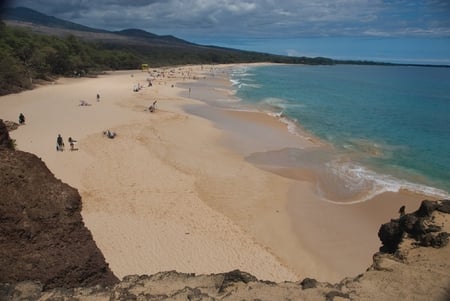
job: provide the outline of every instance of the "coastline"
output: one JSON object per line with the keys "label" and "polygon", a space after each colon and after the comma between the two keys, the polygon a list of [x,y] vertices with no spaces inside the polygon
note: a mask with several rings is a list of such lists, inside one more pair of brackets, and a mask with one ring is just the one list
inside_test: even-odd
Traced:
{"label": "coastline", "polygon": [[[291,124],[264,111],[246,110],[241,107],[235,110],[229,108],[223,109],[220,101],[205,100],[213,107],[187,107],[186,111],[214,122],[216,127],[226,132],[220,143],[237,152],[256,167],[288,180],[289,188],[284,205],[286,209],[284,217],[290,219],[298,243],[315,260],[324,264],[337,274],[323,278],[315,276],[330,281],[351,275],[357,275],[371,263],[373,254],[377,251],[380,245],[379,239],[375,235],[378,231],[380,224],[392,217],[392,212],[397,212],[401,206],[405,205],[407,210],[418,207],[422,199],[437,200],[438,197],[402,190],[398,192],[385,192],[369,197],[366,201],[346,202],[336,202],[330,201],[317,194],[316,187],[317,178],[315,172],[308,169],[308,166],[290,168],[271,161],[271,157],[263,154],[282,152],[290,149],[297,150],[306,150],[305,154],[313,154],[312,160],[321,160],[333,151],[327,144],[300,128],[290,129]],[[233,96],[229,89],[230,83],[227,81],[219,83],[226,87],[215,88],[216,96],[219,100]],[[285,254],[281,257],[294,265],[298,263],[297,270],[304,268],[303,262],[297,262],[293,251],[290,257],[281,247],[276,254]],[[270,239],[254,230],[253,235],[264,244],[273,246],[280,243]],[[245,228],[250,228],[259,221],[245,221],[245,215],[234,219]],[[235,214],[232,209],[227,209],[212,202],[211,206],[229,214]],[[271,237],[276,237],[281,234],[268,227],[265,231],[272,233]],[[263,155],[261,160],[252,161],[252,156]],[[264,221],[266,225],[271,221]],[[212,198],[204,198],[208,201]],[[283,233],[288,232],[284,228]]]}
{"label": "coastline", "polygon": [[[187,90],[177,82],[187,83],[181,74],[187,70],[195,74],[203,74],[200,66],[175,67],[177,78],[156,79],[152,87],[146,87],[138,92],[131,92],[135,82],[145,83],[148,75],[141,71],[117,72],[94,79],[62,79],[55,84],[1,98],[2,119],[15,120],[18,113],[24,111],[28,124],[11,133],[19,149],[35,153],[43,159],[55,176],[79,190],[83,200],[83,219],[114,273],[120,277],[130,274],[147,274],[174,269],[180,272],[211,273],[239,269],[249,272],[260,279],[276,281],[297,280],[303,277],[313,277],[321,280],[332,281],[361,272],[370,264],[372,255],[380,244],[375,235],[379,225],[387,220],[408,199],[407,208],[416,208],[419,201],[427,197],[402,194],[380,196],[363,204],[345,206],[326,203],[315,195],[310,183],[301,181],[309,177],[299,170],[299,179],[282,176],[258,167],[245,160],[246,156],[257,151],[270,151],[282,147],[310,147],[311,141],[294,139],[281,122],[263,113],[225,111],[185,97]],[[77,151],[55,152],[54,140],[58,133],[78,139]],[[114,139],[106,139],[101,133],[110,128],[119,135]],[[144,110],[155,100],[159,101],[157,110],[153,115]],[[78,106],[79,99],[86,99],[93,105],[86,107]],[[94,98],[97,92],[103,96],[98,104]],[[278,137],[269,141],[260,138],[267,135]],[[216,92],[227,93],[211,83]],[[233,128],[223,128],[230,123]]]}

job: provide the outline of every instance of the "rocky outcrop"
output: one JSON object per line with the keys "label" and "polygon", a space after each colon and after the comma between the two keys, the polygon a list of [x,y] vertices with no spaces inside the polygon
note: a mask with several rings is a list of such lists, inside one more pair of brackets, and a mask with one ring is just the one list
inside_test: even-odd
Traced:
{"label": "rocky outcrop", "polygon": [[302,290],[299,283],[288,282],[276,284],[269,282],[259,281],[254,277],[246,273],[237,270],[228,273],[201,275],[178,273],[174,271],[157,273],[153,275],[132,275],[126,277],[112,289],[107,289],[99,287],[87,288],[42,291],[42,287],[36,282],[26,282],[13,286],[5,284],[0,286],[0,298],[2,293],[10,300],[38,299],[42,301],[47,300],[81,300],[88,297],[94,300],[115,300],[119,301],[132,300],[205,300],[211,301],[216,300],[325,300],[327,294],[337,290],[320,284],[314,289]]}
{"label": "rocky outcrop", "polygon": [[445,200],[438,202],[424,200],[421,204],[420,208],[416,211],[410,214],[404,214],[402,211],[400,218],[396,219],[392,219],[389,223],[383,224],[379,230],[378,235],[383,245],[380,249],[381,252],[390,253],[394,253],[398,251],[398,247],[405,237],[409,237],[414,239],[418,245],[435,247],[439,248],[448,244],[450,234],[446,232],[441,232],[442,227],[433,223],[432,215],[435,210],[446,213],[450,213],[450,200]]}
{"label": "rocky outcrop", "polygon": [[80,213],[81,209],[81,198],[77,190],[55,178],[42,161],[33,154],[13,150],[8,147],[9,136],[4,131],[4,124],[0,121],[0,143],[5,146],[0,148],[0,282],[6,282],[13,283],[28,280],[39,281],[44,289],[59,287],[66,288],[83,286],[104,285],[112,285],[118,281],[109,268],[103,256],[95,243],[89,230],[85,227]]}
{"label": "rocky outcrop", "polygon": [[8,127],[7,123],[3,122],[2,118],[1,120],[0,118],[0,150],[3,148],[13,149],[13,144],[14,146],[13,140],[10,138],[9,133],[12,127],[11,126],[12,123],[8,123],[11,125]]}

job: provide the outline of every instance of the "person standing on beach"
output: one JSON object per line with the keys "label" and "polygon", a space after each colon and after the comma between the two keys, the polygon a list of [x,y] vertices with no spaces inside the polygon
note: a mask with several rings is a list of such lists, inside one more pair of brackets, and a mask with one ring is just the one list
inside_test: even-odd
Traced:
{"label": "person standing on beach", "polygon": [[57,141],[57,145],[56,147],[57,151],[63,151],[64,149],[64,144],[62,136],[59,134],[58,133]]}
{"label": "person standing on beach", "polygon": [[97,102],[101,101],[100,100],[100,96],[97,92]]}
{"label": "person standing on beach", "polygon": [[20,112],[19,117],[19,124],[21,124],[21,125],[25,123],[25,117],[22,112],[21,114]]}

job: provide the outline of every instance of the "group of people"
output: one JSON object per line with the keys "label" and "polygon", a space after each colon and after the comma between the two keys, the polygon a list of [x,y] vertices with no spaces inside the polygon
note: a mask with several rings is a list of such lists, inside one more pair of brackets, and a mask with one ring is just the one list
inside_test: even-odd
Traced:
{"label": "group of people", "polygon": [[[57,139],[56,150],[59,151],[64,151],[65,145],[64,146],[64,141],[61,135],[62,134],[58,134]],[[68,140],[70,147],[70,149],[71,151],[76,150],[75,147],[75,142],[78,142],[71,137],[69,137]]]}
{"label": "group of people", "polygon": [[141,91],[140,90],[144,87],[139,83],[136,85],[134,85],[133,90],[135,92]]}
{"label": "group of people", "polygon": [[103,132],[103,133],[106,137],[111,139],[115,138],[116,134],[115,132],[111,131],[109,129]]}
{"label": "group of people", "polygon": [[[80,104],[78,105],[83,106],[91,106],[91,105],[88,101],[84,100],[80,100]],[[100,94],[97,93],[96,98],[97,102],[100,102]]]}

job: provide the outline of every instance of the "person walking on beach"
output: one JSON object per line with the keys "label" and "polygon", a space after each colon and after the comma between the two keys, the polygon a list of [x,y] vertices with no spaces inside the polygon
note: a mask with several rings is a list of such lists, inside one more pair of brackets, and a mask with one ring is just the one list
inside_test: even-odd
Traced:
{"label": "person walking on beach", "polygon": [[21,124],[21,125],[25,123],[25,117],[22,112],[21,114],[20,112],[19,117],[19,124]]}
{"label": "person walking on beach", "polygon": [[58,133],[57,141],[57,145],[56,147],[57,151],[63,151],[64,149],[64,144],[62,136],[59,134]]}
{"label": "person walking on beach", "polygon": [[97,102],[101,101],[100,100],[100,96],[97,92]]}

